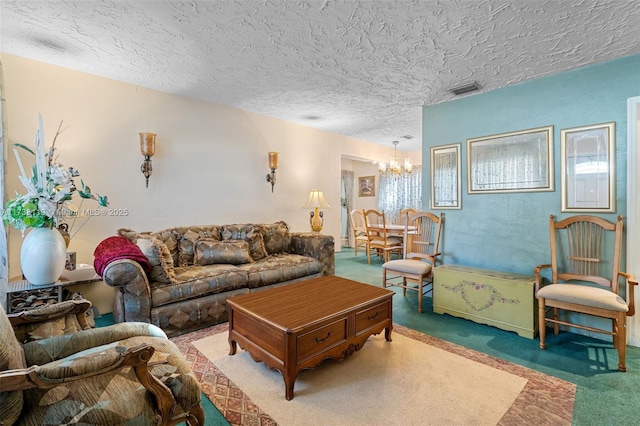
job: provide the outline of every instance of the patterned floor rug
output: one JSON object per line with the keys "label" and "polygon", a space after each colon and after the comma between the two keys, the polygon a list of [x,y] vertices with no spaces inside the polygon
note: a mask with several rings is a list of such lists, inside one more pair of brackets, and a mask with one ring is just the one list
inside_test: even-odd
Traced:
{"label": "patterned floor rug", "polygon": [[[524,425],[528,424],[563,425],[571,424],[576,385],[521,366],[432,337],[398,325],[394,325],[394,332],[409,338],[501,371],[517,376],[525,380],[525,385],[496,424],[503,425]],[[204,354],[199,351],[192,343],[202,346],[200,342],[213,335],[228,331],[227,323],[215,326],[171,339],[177,344],[190,363],[203,388],[204,392],[230,423],[236,425],[276,425],[277,423],[268,413],[251,400],[243,390],[235,384]],[[399,407],[389,407],[388,417],[393,418]],[[423,417],[420,424],[429,424],[429,417]],[[282,382],[282,395],[278,395],[284,401],[284,385]],[[451,410],[456,411],[456,403],[452,403]],[[359,357],[357,351],[352,357]],[[245,389],[249,394],[254,391]]]}

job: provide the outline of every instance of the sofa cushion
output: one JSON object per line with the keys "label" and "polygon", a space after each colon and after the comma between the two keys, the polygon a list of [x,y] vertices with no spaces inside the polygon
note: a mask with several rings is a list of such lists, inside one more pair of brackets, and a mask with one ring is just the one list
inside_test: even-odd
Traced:
{"label": "sofa cushion", "polygon": [[205,238],[200,238],[195,242],[194,261],[194,265],[199,266],[203,266],[215,264],[231,264],[235,265],[253,262],[249,252],[249,244],[243,240],[228,240],[220,241],[215,239]]}
{"label": "sofa cushion", "polygon": [[287,281],[320,273],[322,269],[321,263],[317,260],[310,257],[293,254],[281,254],[277,255],[272,255],[250,264],[239,265],[238,268],[248,273],[248,284],[249,288],[255,288]]}
{"label": "sofa cushion", "polygon": [[265,248],[268,254],[284,253],[288,252],[291,242],[291,237],[288,226],[283,220],[272,224],[260,224],[260,229],[263,236]]}
{"label": "sofa cushion", "polygon": [[178,241],[173,228],[169,228],[164,230],[150,233],[149,235],[156,238],[160,241],[165,244],[171,254],[173,261],[175,267],[179,264],[179,250]]}
{"label": "sofa cushion", "polygon": [[149,274],[150,281],[166,283],[176,283],[173,259],[166,245],[156,238],[149,235],[139,234],[136,243],[147,258],[151,266],[151,271]]}
{"label": "sofa cushion", "polygon": [[225,264],[215,264],[217,265],[179,267],[175,268],[176,283],[171,285],[165,284],[159,284],[152,287],[151,292],[151,303],[153,307],[171,304],[181,301],[200,297],[205,295],[219,293],[239,288],[247,287],[248,273],[242,270],[237,266]]}
{"label": "sofa cushion", "polygon": [[210,225],[208,226],[186,226],[174,228],[174,233],[176,237],[178,245],[178,262],[177,266],[188,266],[194,264],[194,258],[195,242],[201,238],[206,238],[220,240],[220,227],[216,225]]}
{"label": "sofa cushion", "polygon": [[[141,234],[136,231],[132,230],[128,228],[121,228],[117,230],[117,234],[126,238],[134,244],[136,244],[138,235]],[[149,235],[148,231],[146,234]]]}
{"label": "sofa cushion", "polygon": [[262,259],[268,255],[264,246],[264,242],[262,234],[260,231],[259,226],[255,226],[251,224],[234,224],[230,225],[224,225],[222,228],[221,235],[223,240],[244,240],[248,242],[251,257],[256,261]]}
{"label": "sofa cushion", "polygon": [[543,287],[537,292],[536,297],[548,299],[562,302],[575,303],[587,306],[621,312],[628,312],[629,308],[624,298],[621,297],[607,288],[602,288],[588,285],[561,283],[547,285]]}

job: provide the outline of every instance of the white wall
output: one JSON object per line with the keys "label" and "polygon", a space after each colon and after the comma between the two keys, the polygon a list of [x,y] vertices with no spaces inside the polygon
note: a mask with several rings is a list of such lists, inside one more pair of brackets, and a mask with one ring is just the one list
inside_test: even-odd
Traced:
{"label": "white wall", "polygon": [[[112,209],[128,209],[127,216],[93,217],[71,243],[69,250],[76,251],[78,263],[93,263],[93,250],[102,239],[112,235],[122,226],[140,230],[155,230],[178,225],[286,221],[294,231],[309,231],[308,211],[301,209],[311,188],[323,189],[328,202],[335,208],[326,211],[323,233],[333,235],[340,250],[340,175],[342,154],[381,161],[392,155],[393,149],[359,140],[325,132],[237,109],[163,93],[10,55],[3,54],[9,144],[19,142],[31,145],[37,125],[37,114],[42,113],[45,123],[45,137],[49,146],[61,119],[66,129],[57,142],[60,163],[78,168],[82,178],[94,192],[108,195]],[[147,190],[140,169],[143,158],[140,153],[138,135],[141,131],[158,133],[156,153],[153,159],[153,173]],[[17,178],[19,173],[13,154],[10,149],[5,155],[6,171],[6,201],[17,191],[25,193]],[[19,275],[20,232],[9,229],[10,276]],[[277,182],[274,193],[265,179],[268,170],[267,151],[280,151]],[[96,207],[92,202],[82,207]]]}
{"label": "white wall", "polygon": [[[379,192],[379,183],[378,166],[367,162],[353,161],[354,185],[354,209],[377,209],[377,203]],[[359,195],[359,177],[375,176],[375,196],[361,197]]]}
{"label": "white wall", "polygon": [[[343,158],[342,161],[342,170],[353,170],[354,180],[353,184],[354,192],[354,209],[378,209],[379,185],[380,183],[379,178],[378,165],[372,161]],[[360,197],[358,187],[359,178],[366,176],[375,176],[375,186],[376,184],[375,196],[371,197]],[[415,152],[413,153],[402,154],[402,159],[406,156],[412,157],[414,164],[414,170],[420,169],[420,165],[415,166],[416,162],[413,157],[418,158],[421,156],[420,152]]]}

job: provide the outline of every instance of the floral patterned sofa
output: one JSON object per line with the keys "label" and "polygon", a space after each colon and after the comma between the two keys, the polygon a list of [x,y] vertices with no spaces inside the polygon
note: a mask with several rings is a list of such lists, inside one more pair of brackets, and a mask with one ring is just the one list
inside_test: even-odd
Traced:
{"label": "floral patterned sofa", "polygon": [[146,272],[143,263],[127,257],[106,262],[101,274],[107,284],[117,289],[113,312],[115,322],[141,321],[153,324],[163,329],[168,336],[174,336],[227,321],[226,300],[231,297],[267,288],[334,273],[334,237],[310,233],[290,232],[287,224],[281,221],[271,224],[245,224],[190,226],[181,226],[154,232],[138,232],[128,229],[119,229],[117,233],[138,246],[150,263],[150,271]]}

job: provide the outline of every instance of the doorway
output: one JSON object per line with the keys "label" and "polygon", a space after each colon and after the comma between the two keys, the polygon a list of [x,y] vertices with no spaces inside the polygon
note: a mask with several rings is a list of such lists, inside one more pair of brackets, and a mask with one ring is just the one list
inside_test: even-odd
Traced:
{"label": "doorway", "polygon": [[[640,151],[638,147],[640,140],[640,97],[628,98],[627,107],[627,207],[626,266],[627,272],[633,275],[637,278],[640,277],[640,266],[637,261],[640,257],[640,250],[636,242],[639,235],[640,219],[640,211],[637,207],[640,201],[638,197],[638,188],[640,188],[640,174],[638,170],[640,166]],[[636,313],[633,317],[628,317],[628,344],[635,346],[640,346],[640,313]],[[640,307],[640,290],[636,286],[635,301],[636,307]]]}
{"label": "doorway", "polygon": [[353,172],[349,170],[342,170],[341,173],[341,247],[351,247],[350,237],[351,233],[351,224],[349,218],[349,212],[353,205]]}

